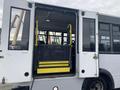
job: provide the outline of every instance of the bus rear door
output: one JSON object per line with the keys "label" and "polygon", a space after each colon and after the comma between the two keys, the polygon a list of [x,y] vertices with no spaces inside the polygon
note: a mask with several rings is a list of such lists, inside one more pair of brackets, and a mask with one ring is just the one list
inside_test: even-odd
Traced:
{"label": "bus rear door", "polygon": [[98,77],[98,73],[99,75],[98,71],[99,67],[98,69],[98,18],[97,13],[89,12],[81,12],[80,15],[80,28],[79,37],[80,41],[79,45],[80,43],[79,47],[80,46],[79,50],[80,48],[79,59],[79,77],[83,78],[86,77]]}

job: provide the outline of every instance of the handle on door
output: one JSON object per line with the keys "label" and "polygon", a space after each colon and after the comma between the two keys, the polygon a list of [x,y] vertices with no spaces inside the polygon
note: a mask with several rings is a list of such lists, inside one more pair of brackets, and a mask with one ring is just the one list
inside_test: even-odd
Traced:
{"label": "handle on door", "polygon": [[94,54],[93,59],[96,59],[94,60],[98,59],[98,55],[96,54]]}
{"label": "handle on door", "polygon": [[0,59],[4,58],[4,56],[0,56]]}

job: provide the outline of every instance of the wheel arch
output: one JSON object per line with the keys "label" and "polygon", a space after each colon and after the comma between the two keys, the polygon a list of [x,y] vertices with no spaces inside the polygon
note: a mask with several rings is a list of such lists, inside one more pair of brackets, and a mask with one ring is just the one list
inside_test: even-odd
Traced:
{"label": "wheel arch", "polygon": [[[100,69],[99,72],[99,77],[103,77],[109,80],[110,80],[110,84],[112,87],[113,90],[115,87],[114,80],[110,72],[104,69]],[[85,78],[83,82],[82,89],[83,90],[84,90],[84,86],[85,87],[87,82],[91,79],[93,78]]]}
{"label": "wheel arch", "polygon": [[114,89],[115,87],[115,85],[113,77],[109,71],[104,69],[100,68],[99,72],[99,76],[104,76],[111,81],[112,88]]}

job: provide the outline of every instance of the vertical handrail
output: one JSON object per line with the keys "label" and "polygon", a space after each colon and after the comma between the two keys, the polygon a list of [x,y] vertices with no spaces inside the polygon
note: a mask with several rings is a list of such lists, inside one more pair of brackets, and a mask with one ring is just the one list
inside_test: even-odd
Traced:
{"label": "vertical handrail", "polygon": [[23,9],[20,15],[20,19],[17,25],[16,30],[16,31],[13,38],[12,45],[15,46],[17,41],[18,36],[20,29],[20,28],[24,14],[24,13]]}
{"label": "vertical handrail", "polygon": [[69,28],[69,39],[70,39],[69,43],[70,47],[70,51],[68,52],[70,52],[69,57],[70,63],[69,64],[72,69],[72,59],[71,61],[72,55],[71,56],[72,48],[72,24],[69,24],[67,28],[68,30]]}
{"label": "vertical handrail", "polygon": [[72,46],[72,24],[69,24],[67,28],[69,29],[69,33],[70,39],[69,37],[70,41],[69,44],[71,48]]}
{"label": "vertical handrail", "polygon": [[35,35],[36,33],[35,37],[36,35],[35,40],[35,45],[37,48],[38,44],[38,33],[39,27],[38,23],[39,25],[38,17],[36,17],[36,30]]}

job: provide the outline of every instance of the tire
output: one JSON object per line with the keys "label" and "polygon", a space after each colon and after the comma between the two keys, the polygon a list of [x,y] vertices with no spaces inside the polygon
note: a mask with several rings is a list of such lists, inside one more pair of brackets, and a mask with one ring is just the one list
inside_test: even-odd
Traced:
{"label": "tire", "polygon": [[101,77],[100,77],[98,78],[85,79],[84,84],[83,82],[82,90],[112,90],[111,87],[112,89],[111,85],[110,87],[108,82],[105,78]]}

